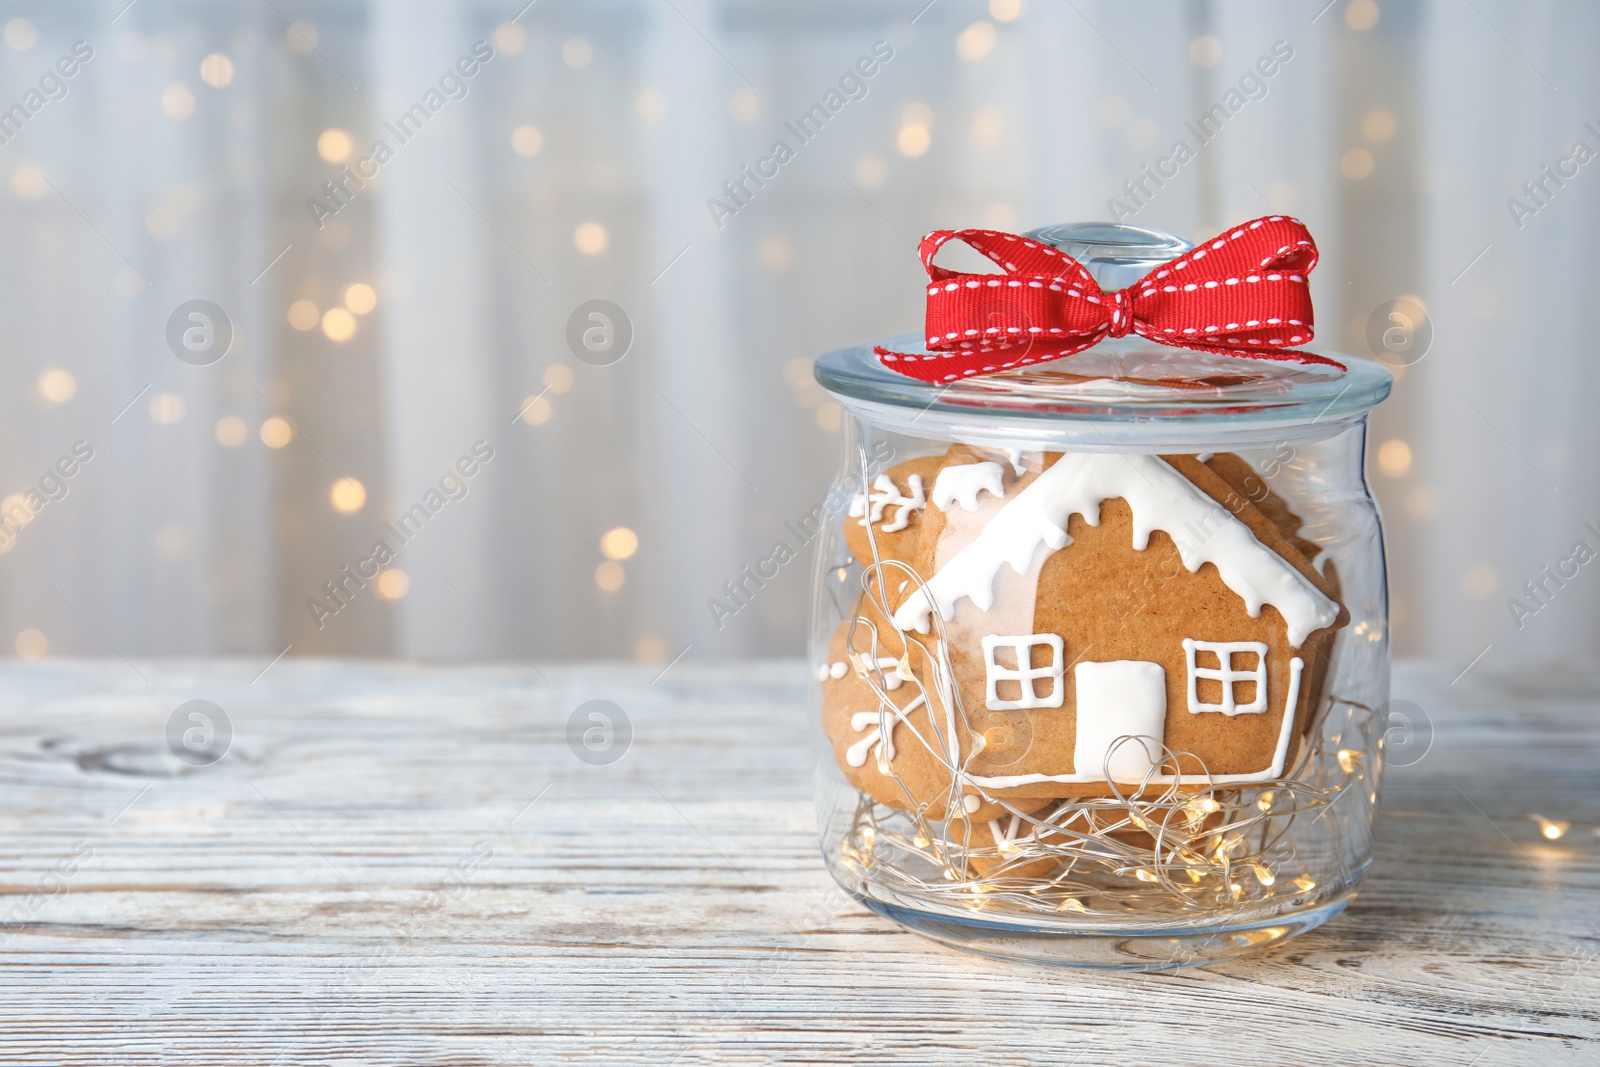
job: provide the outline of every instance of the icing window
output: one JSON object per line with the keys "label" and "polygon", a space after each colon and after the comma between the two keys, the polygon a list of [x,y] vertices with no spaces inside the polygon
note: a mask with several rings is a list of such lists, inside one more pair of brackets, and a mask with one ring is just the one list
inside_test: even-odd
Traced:
{"label": "icing window", "polygon": [[[994,710],[1005,710],[1039,708],[1060,708],[1064,702],[1063,639],[1055,633],[1015,636],[986,635],[983,639],[987,686],[985,707]],[[1046,663],[1037,667],[1034,663],[1036,649],[1045,652]],[[1003,682],[1008,692],[1015,688],[1016,699],[1003,698],[999,690]],[[1041,693],[1040,686],[1047,682],[1047,689]],[[1003,656],[1011,665],[1000,662]]]}
{"label": "icing window", "polygon": [[[1183,643],[1187,660],[1187,689],[1188,709],[1191,713],[1218,712],[1231,716],[1241,713],[1260,713],[1267,709],[1267,694],[1265,657],[1269,646],[1260,642],[1208,642],[1185,639]],[[1215,702],[1202,702],[1201,682],[1216,683],[1205,687],[1219,697]]]}

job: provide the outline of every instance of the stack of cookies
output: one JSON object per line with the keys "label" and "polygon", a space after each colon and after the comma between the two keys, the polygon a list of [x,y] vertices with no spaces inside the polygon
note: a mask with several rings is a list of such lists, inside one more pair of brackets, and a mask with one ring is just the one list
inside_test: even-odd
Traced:
{"label": "stack of cookies", "polygon": [[942,455],[911,459],[883,472],[844,518],[845,543],[866,572],[866,591],[836,630],[818,671],[823,690],[823,728],[847,780],[882,804],[951,825],[978,852],[1014,840],[1016,818],[1068,799],[1263,785],[1291,774],[1323,701],[1335,634],[1348,620],[1332,565],[1316,566],[1319,546],[1302,534],[1302,520],[1246,460],[1234,454],[1150,455],[993,451],[957,443]]}

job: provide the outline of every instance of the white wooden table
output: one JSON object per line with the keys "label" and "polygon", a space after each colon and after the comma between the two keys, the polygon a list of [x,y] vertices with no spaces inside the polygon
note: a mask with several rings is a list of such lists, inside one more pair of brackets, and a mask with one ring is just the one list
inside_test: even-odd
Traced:
{"label": "white wooden table", "polygon": [[[1005,964],[962,955],[897,929],[835,891],[814,846],[802,665],[676,666],[652,686],[653,669],[627,667],[453,668],[285,659],[252,684],[261,663],[123,661],[10,663],[0,668],[0,1062],[7,1064],[539,1064],[874,1063],[1022,1064],[1600,1063],[1600,679],[1581,675],[1496,678],[1483,664],[1452,688],[1450,670],[1402,669],[1396,691],[1427,709],[1437,736],[1430,754],[1387,780],[1376,865],[1358,901],[1331,925],[1252,960],[1164,975],[1084,973]],[[169,755],[164,729],[175,706],[202,697],[225,709],[235,732],[231,753],[211,767],[188,767]],[[615,700],[633,721],[632,750],[609,767],[583,764],[566,744],[568,713],[591,697]],[[1544,839],[1533,813],[1573,823],[1560,840]]]}

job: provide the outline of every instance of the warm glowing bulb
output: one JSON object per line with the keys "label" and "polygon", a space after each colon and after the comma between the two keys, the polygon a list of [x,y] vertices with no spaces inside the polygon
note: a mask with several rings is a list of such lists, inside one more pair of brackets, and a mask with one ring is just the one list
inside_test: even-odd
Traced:
{"label": "warm glowing bulb", "polygon": [[1381,109],[1368,112],[1363,121],[1363,136],[1374,143],[1387,141],[1393,137],[1397,125],[1395,117],[1392,112]]}
{"label": "warm glowing bulb", "polygon": [[380,598],[392,600],[404,597],[409,589],[409,579],[404,571],[391,568],[380,572],[377,582],[377,591]]}
{"label": "warm glowing bulb", "polygon": [[75,395],[77,386],[75,378],[70,372],[60,369],[51,369],[42,374],[37,381],[37,388],[41,397],[52,403],[63,403],[69,400]]}
{"label": "warm glowing bulb", "polygon": [[357,315],[364,315],[369,313],[375,308],[377,300],[376,293],[372,286],[362,283],[354,283],[346,288],[343,299],[346,308]]}
{"label": "warm glowing bulb", "polygon": [[1550,820],[1541,815],[1535,814],[1530,817],[1539,824],[1541,835],[1548,840],[1558,840],[1570,829],[1571,823],[1567,821]]}
{"label": "warm glowing bulb", "polygon": [[39,630],[30,628],[20,632],[15,639],[15,647],[18,655],[25,660],[38,660],[48,653],[49,643],[45,634]]}
{"label": "warm glowing bulb", "polygon": [[593,54],[592,46],[585,40],[581,38],[571,38],[564,43],[561,49],[561,57],[564,64],[573,69],[580,69],[586,67],[591,62]]}
{"label": "warm glowing bulb", "polygon": [[600,539],[600,546],[603,554],[609,559],[618,561],[627,559],[634,555],[638,547],[638,536],[628,527],[617,527],[606,532]]}
{"label": "warm glowing bulb", "polygon": [[22,199],[36,199],[44,194],[49,187],[48,181],[42,169],[33,164],[22,164],[12,171],[12,190]]}
{"label": "warm glowing bulb", "polygon": [[343,514],[351,514],[360,510],[364,505],[367,495],[364,485],[357,479],[350,477],[343,477],[334,482],[330,490],[330,501],[335,510]]}
{"label": "warm glowing bulb", "polygon": [[495,28],[492,38],[495,52],[509,56],[516,56],[525,46],[527,38],[526,31],[519,25],[514,22],[504,22]]}
{"label": "warm glowing bulb", "polygon": [[1364,148],[1357,147],[1349,150],[1341,157],[1341,171],[1348,179],[1359,180],[1368,177],[1374,169],[1375,161],[1371,152]]}
{"label": "warm glowing bulb", "polygon": [[236,416],[224,416],[217,421],[215,428],[215,435],[218,442],[224,446],[230,448],[237,447],[245,441],[248,435],[248,428],[242,419]]}
{"label": "warm glowing bulb", "polygon": [[928,126],[922,124],[908,123],[900,129],[897,139],[897,146],[901,153],[909,157],[917,157],[926,153],[931,145],[931,134]]}
{"label": "warm glowing bulb", "polygon": [[4,26],[4,38],[7,45],[17,51],[26,51],[32,48],[37,42],[39,36],[36,26],[28,19],[19,17],[9,20]]}
{"label": "warm glowing bulb", "polygon": [[232,83],[234,76],[234,67],[230,57],[221,53],[213,53],[205,57],[200,66],[200,74],[203,81],[212,88],[223,88]]}
{"label": "warm glowing bulb", "polygon": [[160,393],[152,397],[148,409],[151,420],[159,424],[168,425],[182,421],[186,413],[186,406],[183,396],[172,393]]}
{"label": "warm glowing bulb", "polygon": [[514,152],[518,155],[524,157],[531,157],[538,154],[542,148],[543,142],[543,135],[537,127],[530,125],[523,125],[515,128],[512,133],[511,144]]}
{"label": "warm glowing bulb", "polygon": [[956,51],[962,60],[973,61],[981,59],[988,54],[996,42],[997,34],[993,25],[985,21],[978,21],[969,25],[956,39]]}
{"label": "warm glowing bulb", "polygon": [[293,302],[289,307],[287,313],[287,320],[293,328],[301,332],[310,331],[317,326],[321,318],[321,314],[317,306],[313,301],[303,299]]}
{"label": "warm glowing bulb", "polygon": [[1380,471],[1388,477],[1397,478],[1404,476],[1410,469],[1412,461],[1412,449],[1406,441],[1397,438],[1385,441],[1378,449],[1377,460]]}
{"label": "warm glowing bulb", "polygon": [[289,444],[293,436],[293,429],[290,423],[285,419],[274,415],[263,422],[259,431],[262,442],[268,447],[274,449],[280,449]]}
{"label": "warm glowing bulb", "polygon": [[1374,0],[1352,0],[1345,10],[1345,19],[1347,26],[1356,31],[1368,31],[1376,25],[1380,16],[1380,7]]}
{"label": "warm glowing bulb", "polygon": [[1204,35],[1194,39],[1189,46],[1189,55],[1192,63],[1197,67],[1208,69],[1215,66],[1222,57],[1222,45],[1219,39],[1210,35]]}
{"label": "warm glowing bulb", "polygon": [[348,160],[354,148],[353,138],[345,131],[338,128],[329,128],[319,135],[316,145],[319,156],[325,161],[331,163],[342,163]]}
{"label": "warm glowing bulb", "polygon": [[606,592],[614,592],[623,586],[625,579],[625,570],[620,563],[608,560],[597,567],[593,577],[598,588]]}
{"label": "warm glowing bulb", "polygon": [[356,331],[356,319],[350,311],[343,307],[333,307],[323,314],[321,322],[322,330],[329,339],[341,343],[353,337]]}
{"label": "warm glowing bulb", "polygon": [[551,392],[558,395],[563,394],[570,390],[575,380],[572,368],[563,363],[556,363],[549,366],[545,371],[543,377]]}
{"label": "warm glowing bulb", "polygon": [[542,425],[550,419],[553,412],[553,408],[549,401],[542,396],[534,396],[525,401],[520,414],[524,422],[535,426]]}
{"label": "warm glowing bulb", "polygon": [[8,523],[17,527],[25,526],[31,521],[35,514],[25,495],[20,493],[13,493],[0,500],[0,516]]}
{"label": "warm glowing bulb", "polygon": [[1337,759],[1342,770],[1349,775],[1355,773],[1360,764],[1361,754],[1358,750],[1342,749],[1337,752]]}
{"label": "warm glowing bulb", "polygon": [[169,118],[180,121],[186,120],[193,116],[195,108],[195,99],[192,92],[186,85],[175,84],[168,87],[163,94],[161,100],[163,111]]}
{"label": "warm glowing bulb", "polygon": [[579,224],[574,233],[574,244],[582,252],[589,255],[596,255],[604,251],[608,244],[609,238],[605,227],[596,222],[590,221]]}

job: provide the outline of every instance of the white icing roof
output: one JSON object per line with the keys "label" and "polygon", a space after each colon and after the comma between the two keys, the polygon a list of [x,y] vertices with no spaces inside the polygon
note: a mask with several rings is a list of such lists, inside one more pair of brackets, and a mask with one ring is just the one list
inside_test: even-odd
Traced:
{"label": "white icing roof", "polygon": [[1339,607],[1283,557],[1261,543],[1243,523],[1159,457],[1146,455],[1072,453],[1064,455],[1001,509],[972,542],[954,556],[894,614],[899,629],[929,632],[933,605],[947,622],[963,596],[985,612],[993,606],[995,580],[1003,563],[1025,574],[1041,545],[1056,551],[1071,543],[1067,530],[1069,517],[1077,512],[1091,525],[1098,525],[1101,502],[1122,497],[1133,511],[1133,548],[1146,550],[1152,530],[1164,530],[1176,543],[1183,565],[1193,574],[1206,562],[1214,563],[1224,583],[1244,601],[1251,617],[1258,617],[1263,604],[1271,604],[1285,619],[1292,644],[1299,648],[1310,633],[1333,623]]}

